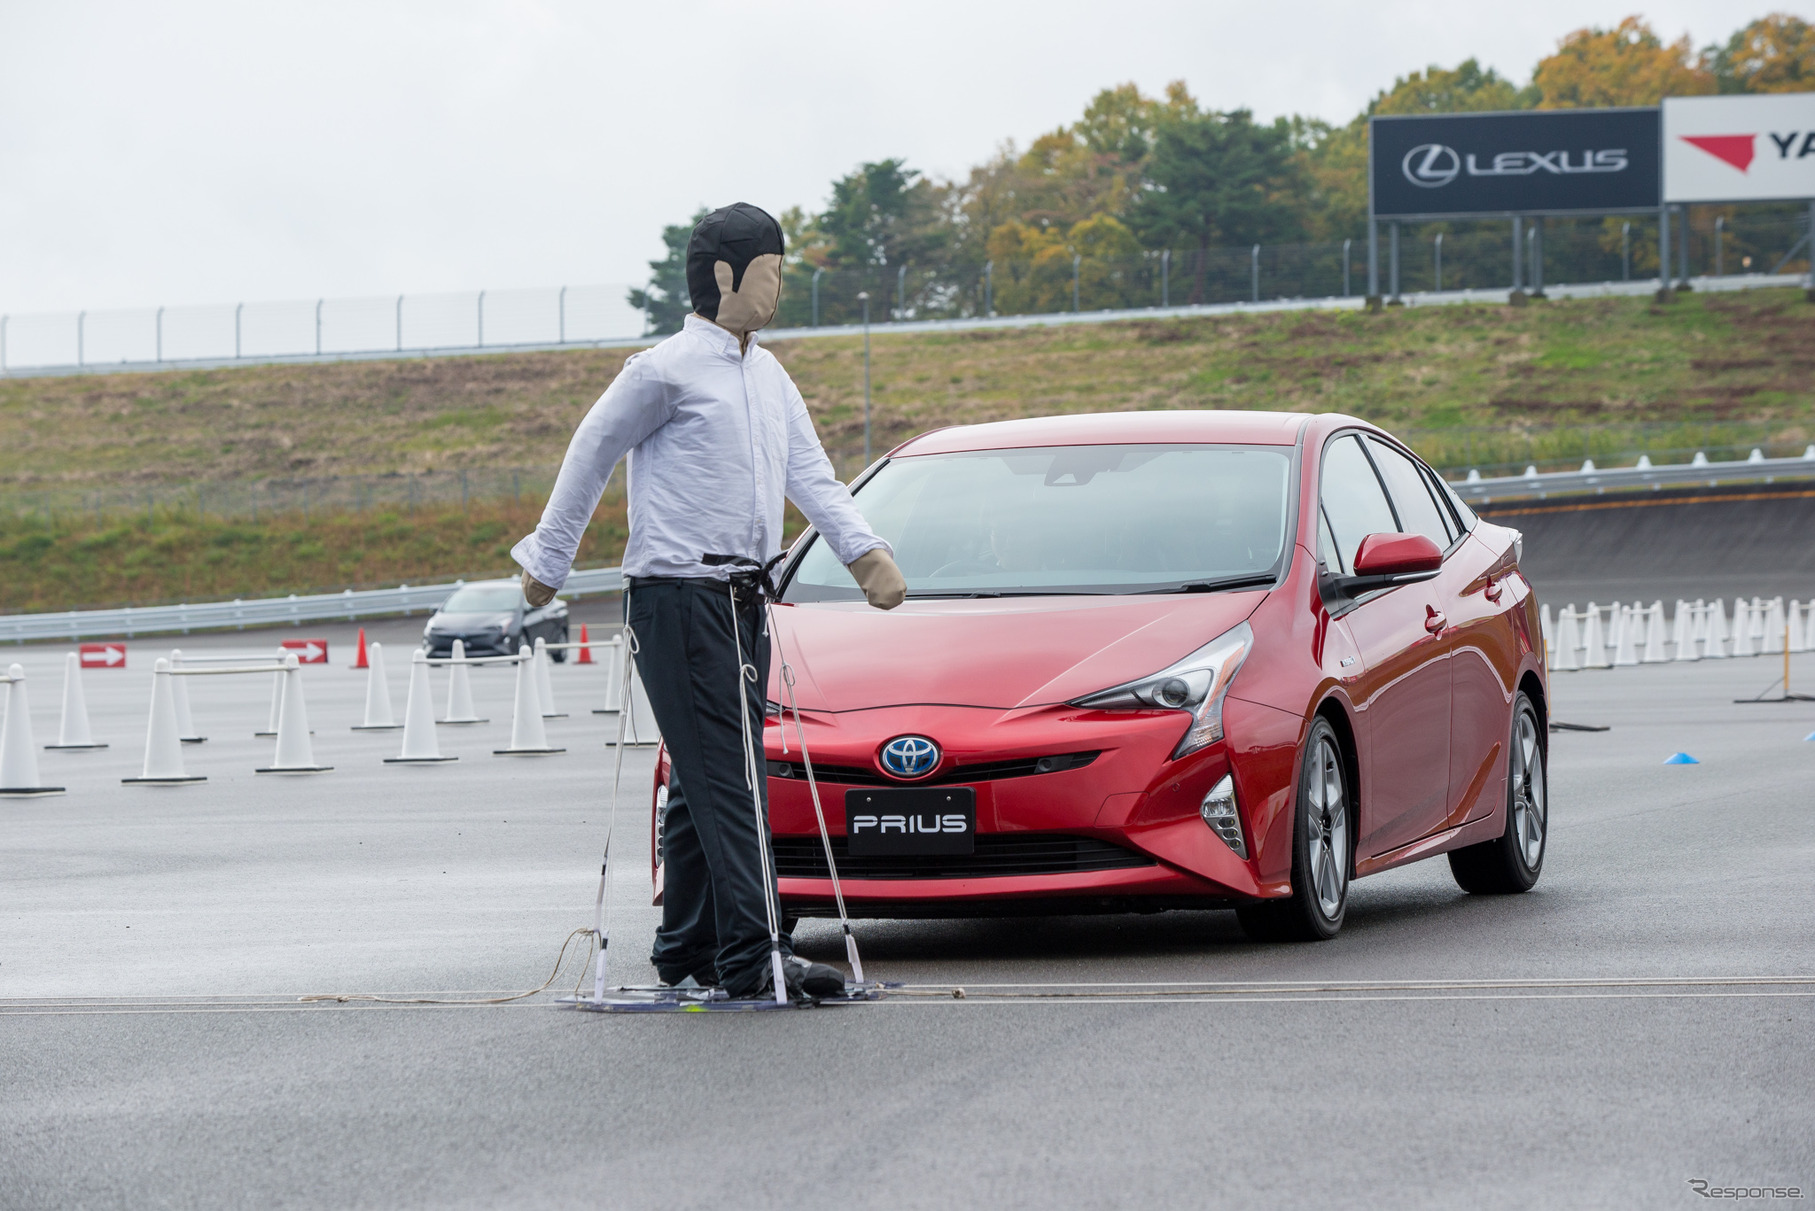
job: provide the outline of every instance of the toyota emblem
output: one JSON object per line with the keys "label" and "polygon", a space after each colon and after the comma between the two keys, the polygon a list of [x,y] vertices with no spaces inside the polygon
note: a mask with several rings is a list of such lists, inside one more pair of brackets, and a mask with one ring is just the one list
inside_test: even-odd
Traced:
{"label": "toyota emblem", "polygon": [[939,764],[942,755],[939,746],[926,736],[906,735],[892,739],[882,747],[879,763],[888,774],[901,779],[917,779],[932,773]]}

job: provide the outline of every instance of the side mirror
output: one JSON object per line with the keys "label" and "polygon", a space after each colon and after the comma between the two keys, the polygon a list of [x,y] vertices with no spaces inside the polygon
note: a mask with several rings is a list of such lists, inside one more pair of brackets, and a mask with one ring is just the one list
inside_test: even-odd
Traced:
{"label": "side mirror", "polygon": [[1376,589],[1431,579],[1441,571],[1442,554],[1430,538],[1417,534],[1383,532],[1367,535],[1359,545],[1354,563],[1354,574],[1341,580],[1342,590],[1351,596]]}

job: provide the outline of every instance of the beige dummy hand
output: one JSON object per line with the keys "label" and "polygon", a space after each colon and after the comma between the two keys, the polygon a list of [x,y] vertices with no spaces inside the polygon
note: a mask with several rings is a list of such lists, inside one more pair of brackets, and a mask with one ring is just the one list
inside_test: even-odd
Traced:
{"label": "beige dummy hand", "polygon": [[906,585],[901,572],[887,551],[882,548],[875,548],[861,556],[847,567],[862,589],[869,604],[877,609],[890,610],[901,604],[905,597]]}
{"label": "beige dummy hand", "polygon": [[522,578],[522,589],[525,597],[532,606],[539,608],[549,603],[555,596],[556,590],[540,583],[528,571],[524,571]]}

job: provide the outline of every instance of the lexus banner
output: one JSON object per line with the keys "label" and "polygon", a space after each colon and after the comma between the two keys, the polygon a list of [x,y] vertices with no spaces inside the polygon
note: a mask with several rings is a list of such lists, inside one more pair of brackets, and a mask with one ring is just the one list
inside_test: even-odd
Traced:
{"label": "lexus banner", "polygon": [[1370,120],[1370,180],[1372,211],[1379,218],[1423,218],[1626,212],[1656,209],[1660,203],[1659,110],[1644,108],[1375,117]]}
{"label": "lexus banner", "polygon": [[1670,204],[1815,199],[1815,93],[1765,95],[1668,98],[1663,103],[1664,162],[1666,173],[1666,199]]}

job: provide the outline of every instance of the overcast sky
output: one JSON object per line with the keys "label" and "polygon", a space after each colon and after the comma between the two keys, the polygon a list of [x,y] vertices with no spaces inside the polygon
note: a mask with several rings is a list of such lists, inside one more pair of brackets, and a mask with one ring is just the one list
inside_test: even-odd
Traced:
{"label": "overcast sky", "polygon": [[[823,204],[830,180],[862,161],[900,155],[930,174],[959,175],[1008,137],[1021,142],[1073,119],[1097,89],[1131,79],[1151,93],[1178,77],[1207,105],[1346,120],[1400,73],[1475,56],[1519,82],[1568,29],[1614,23],[1632,10],[1629,0],[1231,2],[1227,0],[1052,0],[1035,6],[982,0],[917,0],[889,5],[809,0],[757,4],[571,3],[558,0],[259,3],[254,0],[0,0],[0,311],[14,312],[643,280],[663,224],[683,220],[697,205],[746,200],[773,210]],[[1722,0],[1668,0],[1645,10],[1665,38],[1722,39],[1756,11]]]}

